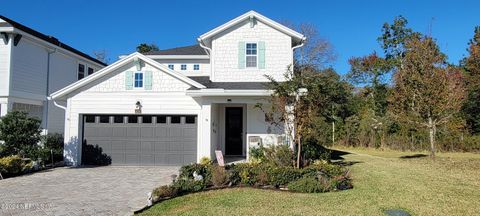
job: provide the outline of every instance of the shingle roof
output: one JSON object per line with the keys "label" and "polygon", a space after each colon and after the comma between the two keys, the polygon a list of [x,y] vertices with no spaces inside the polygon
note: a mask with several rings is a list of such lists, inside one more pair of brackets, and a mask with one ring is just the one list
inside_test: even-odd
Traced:
{"label": "shingle roof", "polygon": [[201,47],[198,45],[192,45],[190,46],[178,47],[174,48],[156,51],[153,51],[145,53],[145,55],[207,55],[206,51]]}
{"label": "shingle roof", "polygon": [[[207,87],[208,88],[217,88],[231,90],[263,90],[268,89],[267,84],[269,83],[267,82],[212,82],[209,78],[208,76],[190,76],[189,78]],[[198,88],[193,87],[188,90],[195,90]]]}
{"label": "shingle roof", "polygon": [[21,24],[1,15],[0,14],[0,19],[4,20],[15,28],[16,28],[27,33],[32,35],[38,38],[54,45],[62,48],[74,53],[87,59],[97,63],[104,66],[108,65],[104,63],[80,51],[68,45],[63,43],[56,38],[52,36],[46,35],[30,28]]}

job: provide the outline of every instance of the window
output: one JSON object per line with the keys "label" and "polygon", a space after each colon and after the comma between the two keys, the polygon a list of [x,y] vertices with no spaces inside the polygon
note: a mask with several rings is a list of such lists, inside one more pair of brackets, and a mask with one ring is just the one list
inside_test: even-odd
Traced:
{"label": "window", "polygon": [[181,119],[181,117],[179,116],[171,116],[171,120],[170,123],[173,124],[179,124]]}
{"label": "window", "polygon": [[174,70],[174,65],[173,64],[169,64],[168,67],[169,69]]}
{"label": "window", "polygon": [[157,116],[157,123],[161,124],[165,124],[166,122],[166,116]]}
{"label": "window", "polygon": [[128,123],[138,123],[138,116],[133,115],[129,115],[131,116],[128,116]]}
{"label": "window", "polygon": [[185,121],[186,124],[195,124],[195,116],[186,116]]}
{"label": "window", "polygon": [[193,70],[199,70],[200,69],[200,65],[198,64],[194,64],[193,68],[195,69]]}
{"label": "window", "polygon": [[78,67],[78,80],[83,79],[85,76],[85,65],[81,64],[79,64]]}
{"label": "window", "polygon": [[187,65],[186,64],[182,64],[181,66],[181,70],[187,70]]}
{"label": "window", "polygon": [[88,123],[95,123],[95,116],[91,115],[87,115],[85,118],[85,122]]}
{"label": "window", "polygon": [[94,73],[94,69],[90,67],[88,67],[87,74],[90,75]]}
{"label": "window", "polygon": [[137,88],[143,88],[143,73],[141,72],[135,72],[134,81],[134,87]]}
{"label": "window", "polygon": [[100,123],[109,123],[110,121],[110,116],[105,115],[101,115],[100,118]]}
{"label": "window", "polygon": [[143,116],[142,119],[142,123],[146,123],[151,124],[152,122],[152,116]]}
{"label": "window", "polygon": [[246,43],[246,67],[248,68],[253,67],[257,67],[257,44],[255,43]]}
{"label": "window", "polygon": [[114,123],[124,123],[124,116],[114,116]]}

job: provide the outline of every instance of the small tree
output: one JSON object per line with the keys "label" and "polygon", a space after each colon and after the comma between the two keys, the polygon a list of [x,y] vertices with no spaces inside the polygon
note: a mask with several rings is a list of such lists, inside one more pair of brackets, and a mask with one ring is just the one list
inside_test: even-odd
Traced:
{"label": "small tree", "polygon": [[445,63],[446,56],[441,53],[433,38],[427,37],[415,38],[410,39],[405,45],[406,51],[402,64],[403,65],[394,76],[394,90],[391,98],[392,112],[400,121],[406,121],[420,127],[428,128],[429,132],[431,151],[431,157],[435,158],[435,140],[437,127],[448,123],[460,109],[464,95],[461,73],[457,70],[447,67]]}
{"label": "small tree", "polygon": [[30,157],[34,156],[35,152],[38,148],[38,143],[40,140],[40,135],[41,131],[40,126],[41,121],[37,118],[29,117],[26,112],[12,111],[0,119],[0,140],[3,140],[4,142],[2,150],[1,155],[18,155]]}
{"label": "small tree", "polygon": [[144,43],[141,44],[136,47],[137,52],[141,53],[144,54],[142,53],[147,53],[153,51],[159,51],[159,49],[157,45],[153,43],[150,44]]}

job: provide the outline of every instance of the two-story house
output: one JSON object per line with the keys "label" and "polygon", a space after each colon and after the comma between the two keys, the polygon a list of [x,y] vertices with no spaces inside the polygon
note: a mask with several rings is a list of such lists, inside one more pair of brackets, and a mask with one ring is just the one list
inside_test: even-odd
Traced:
{"label": "two-story house", "polygon": [[266,121],[264,112],[255,106],[259,103],[266,103],[271,93],[264,84],[268,81],[265,75],[269,75],[280,81],[284,80],[284,74],[293,62],[293,50],[302,45],[305,39],[303,35],[253,11],[250,11],[198,37],[198,45],[182,47],[144,54],[134,53],[123,58],[92,75],[52,94],[50,99],[66,111],[65,134],[65,161],[72,165],[82,165],[82,150],[87,145],[99,145],[111,159],[114,165],[175,165],[196,162],[203,157],[215,158],[215,150],[220,150],[227,156],[248,157],[249,143],[258,142],[273,144],[285,142],[284,129],[273,126]]}
{"label": "two-story house", "polygon": [[54,37],[43,34],[10,19],[0,15],[0,116],[4,116],[10,111],[25,111],[30,115],[41,119],[44,132],[55,132],[62,133],[64,129],[65,117],[65,111],[53,105],[53,102],[47,100],[47,96],[56,91],[105,67],[105,64],[63,43]]}

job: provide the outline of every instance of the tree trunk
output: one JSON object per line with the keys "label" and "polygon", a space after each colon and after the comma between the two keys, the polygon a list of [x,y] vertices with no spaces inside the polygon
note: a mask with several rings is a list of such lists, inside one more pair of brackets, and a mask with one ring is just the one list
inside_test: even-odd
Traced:
{"label": "tree trunk", "polygon": [[297,154],[297,159],[296,168],[300,168],[301,156],[301,141],[300,136],[298,136],[297,141],[298,145]]}
{"label": "tree trunk", "polygon": [[435,159],[435,143],[436,127],[433,122],[432,118],[430,116],[429,118],[429,132],[430,138],[431,154],[431,158],[434,159]]}
{"label": "tree trunk", "polygon": [[332,145],[336,144],[335,143],[335,123],[333,120],[332,125]]}

